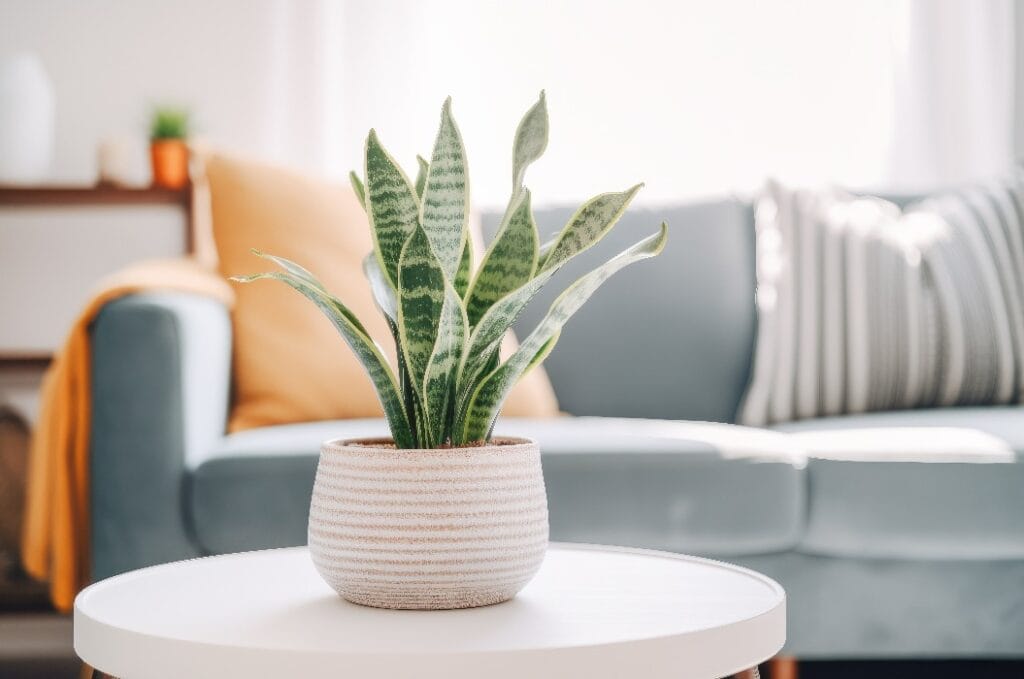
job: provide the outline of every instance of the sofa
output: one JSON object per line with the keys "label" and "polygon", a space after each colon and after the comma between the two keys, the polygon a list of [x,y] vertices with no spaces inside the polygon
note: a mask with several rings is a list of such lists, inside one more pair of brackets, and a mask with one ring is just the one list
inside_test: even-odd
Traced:
{"label": "sofa", "polygon": [[[546,366],[566,417],[547,420],[502,420],[497,432],[532,436],[542,447],[553,540],[626,545],[705,555],[749,566],[778,580],[788,591],[789,628],[785,654],[805,659],[1024,658],[1024,410],[1018,407],[919,410],[800,421],[768,430],[733,425],[750,373],[756,329],[753,210],[750,202],[729,199],[629,212],[601,246],[575,260],[528,310],[518,325],[528,330],[569,278],[667,220],[672,230],[664,255],[619,273],[570,321]],[[92,325],[94,419],[91,432],[92,572],[96,580],[146,565],[209,554],[303,544],[319,443],[324,439],[385,433],[382,420],[310,422],[224,434],[230,398],[231,324],[227,309],[206,298],[166,293],[129,296],[106,305]],[[547,209],[536,214],[542,237],[555,232],[569,217],[568,209]],[[484,232],[494,233],[497,215],[483,217]]]}

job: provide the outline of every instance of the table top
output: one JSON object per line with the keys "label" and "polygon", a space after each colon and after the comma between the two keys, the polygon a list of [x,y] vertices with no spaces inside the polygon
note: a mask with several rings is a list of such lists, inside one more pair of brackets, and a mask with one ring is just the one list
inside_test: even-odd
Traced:
{"label": "table top", "polygon": [[80,593],[75,604],[75,650],[86,663],[122,679],[178,677],[269,676],[480,677],[557,677],[585,671],[590,678],[636,676],[711,679],[752,667],[779,652],[785,640],[785,592],[776,582],[755,572],[720,562],[654,551],[553,544],[537,576],[514,600],[489,607],[450,611],[399,611],[368,608],[342,601],[317,575],[306,548],[281,549],[196,559],[139,570],[98,582]]}

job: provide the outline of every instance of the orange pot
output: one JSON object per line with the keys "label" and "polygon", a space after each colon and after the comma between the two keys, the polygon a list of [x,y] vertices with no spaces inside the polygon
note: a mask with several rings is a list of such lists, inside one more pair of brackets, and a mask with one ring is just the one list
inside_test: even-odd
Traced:
{"label": "orange pot", "polygon": [[188,182],[189,177],[188,168],[189,152],[184,141],[177,139],[155,140],[151,142],[151,157],[153,180],[154,185],[166,188],[175,189],[183,188]]}

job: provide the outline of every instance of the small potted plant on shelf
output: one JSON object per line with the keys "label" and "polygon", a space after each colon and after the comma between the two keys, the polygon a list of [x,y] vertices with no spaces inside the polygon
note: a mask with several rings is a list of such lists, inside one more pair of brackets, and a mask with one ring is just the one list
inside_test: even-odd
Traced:
{"label": "small potted plant on shelf", "polygon": [[419,174],[412,182],[371,130],[365,146],[364,182],[355,172],[349,176],[369,218],[375,247],[363,262],[376,301],[391,330],[398,358],[394,369],[351,311],[299,264],[256,251],[282,270],[236,278],[242,282],[273,278],[292,287],[318,306],[361,360],[375,387],[392,435],[390,439],[326,441],[322,446],[311,504],[308,536],[312,559],[321,576],[345,599],[365,605],[390,608],[441,609],[480,606],[511,599],[533,576],[542,562],[548,539],[548,513],[538,445],[532,440],[493,435],[495,420],[512,386],[551,352],[564,324],[603,282],[627,265],[659,254],[666,243],[666,225],[574,282],[552,303],[545,317],[506,360],[499,357],[499,344],[526,305],[566,262],[597,243],[615,224],[641,186],[596,196],[582,205],[551,241],[541,245],[524,179],[527,167],[546,150],[549,123],[543,92],[518,125],[513,146],[512,195],[499,228],[478,267],[474,267],[468,224],[469,190],[466,156],[449,100],[445,102],[431,160],[418,158]]}
{"label": "small potted plant on shelf", "polygon": [[189,132],[189,115],[185,109],[163,107],[154,110],[150,131],[150,145],[153,181],[154,185],[166,188],[177,189],[183,188],[189,181],[188,164],[189,155],[186,143]]}

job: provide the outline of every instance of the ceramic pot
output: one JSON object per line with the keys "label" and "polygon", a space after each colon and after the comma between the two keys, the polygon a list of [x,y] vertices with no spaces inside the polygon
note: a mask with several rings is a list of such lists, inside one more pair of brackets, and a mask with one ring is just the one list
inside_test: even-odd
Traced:
{"label": "ceramic pot", "polygon": [[322,446],[311,503],[308,538],[314,565],[325,581],[346,600],[367,606],[404,609],[452,609],[490,605],[510,599],[534,576],[543,560],[548,541],[548,511],[539,450],[533,440],[496,438],[487,446],[426,450],[396,450],[389,440],[326,441]]}
{"label": "ceramic pot", "polygon": [[153,183],[157,186],[172,189],[181,189],[188,183],[188,148],[184,141],[179,139],[152,140],[150,147],[153,177]]}

